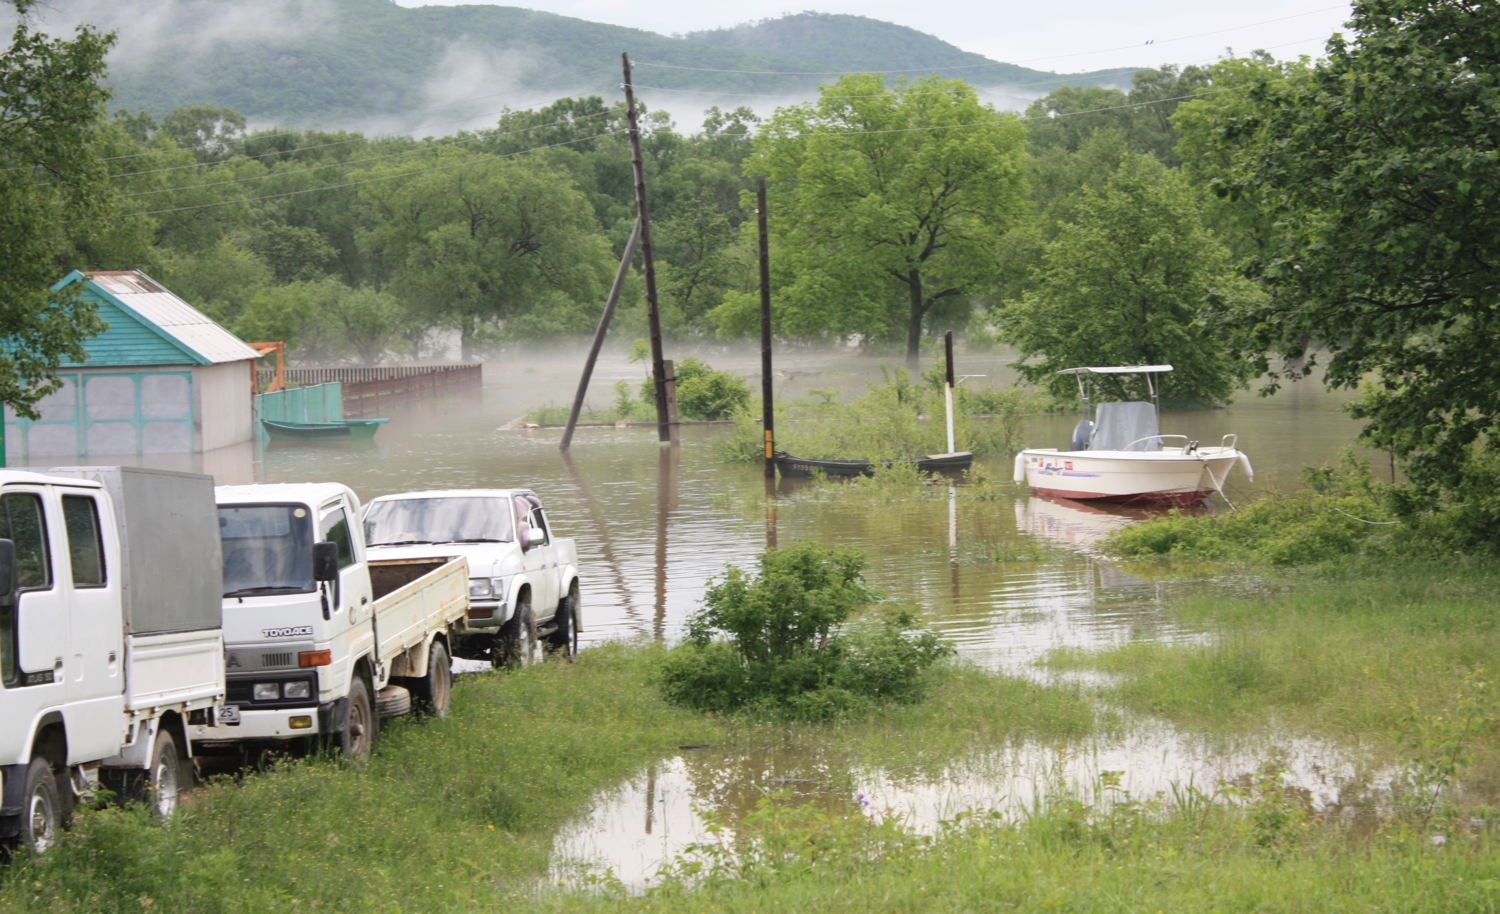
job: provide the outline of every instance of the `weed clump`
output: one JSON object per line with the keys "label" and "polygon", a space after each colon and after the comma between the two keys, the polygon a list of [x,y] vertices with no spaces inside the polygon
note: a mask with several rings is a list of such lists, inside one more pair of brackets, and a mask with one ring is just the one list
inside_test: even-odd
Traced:
{"label": "weed clump", "polygon": [[952,650],[929,631],[921,630],[914,614],[907,609],[887,608],[873,624],[845,627],[857,610],[874,602],[877,596],[862,580],[867,558],[852,547],[830,549],[808,541],[762,554],[760,575],[752,576],[733,566],[709,589],[702,608],[688,620],[688,640],[665,656],[659,678],[667,700],[701,710],[725,712],[748,710],[782,718],[814,720],[848,716],[887,702],[920,699],[927,671]]}

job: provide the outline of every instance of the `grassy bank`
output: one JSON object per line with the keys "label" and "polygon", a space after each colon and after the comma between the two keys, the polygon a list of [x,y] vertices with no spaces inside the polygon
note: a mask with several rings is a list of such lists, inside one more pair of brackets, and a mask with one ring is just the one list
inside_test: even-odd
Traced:
{"label": "grassy bank", "polygon": [[662,702],[652,680],[661,655],[658,649],[614,646],[586,650],[576,664],[550,663],[511,674],[464,676],[456,682],[453,713],[445,720],[388,722],[372,762],[358,770],[324,759],[290,761],[200,790],[167,827],[157,827],[140,809],[81,812],[65,841],[39,861],[20,861],[0,871],[0,911],[459,911],[529,898],[547,869],[551,841],[560,824],[585,811],[590,797],[686,745],[761,747],[805,739],[835,764],[884,764],[900,770],[933,770],[953,755],[996,741],[1024,737],[1067,738],[1089,733],[1096,713],[1078,690],[1056,690],[957,668],[941,670],[931,698],[864,721],[837,726],[795,727],[729,721],[676,709]]}
{"label": "grassy bank", "polygon": [[[1420,745],[1434,740],[1473,760],[1456,779],[1484,798],[1500,793],[1500,741],[1489,721],[1496,713],[1493,698],[1479,683],[1500,671],[1500,620],[1495,611],[1500,569],[1492,560],[1452,557],[1391,564],[1367,559],[1274,577],[1262,593],[1240,597],[1190,597],[1170,607],[1173,618],[1208,635],[1205,641],[1174,644],[1136,642],[1097,652],[1061,651],[1049,658],[1052,669],[1096,669],[1114,677],[1101,695],[1107,702],[1202,731],[1254,731],[1274,726],[1364,745],[1389,760],[1434,757],[1443,747]],[[1460,737],[1453,729],[1468,708],[1482,713],[1482,725]]]}

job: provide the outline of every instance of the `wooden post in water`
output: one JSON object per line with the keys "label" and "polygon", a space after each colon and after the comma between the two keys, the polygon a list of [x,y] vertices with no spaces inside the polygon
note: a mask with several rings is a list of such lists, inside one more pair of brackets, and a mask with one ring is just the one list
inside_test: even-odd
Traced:
{"label": "wooden post in water", "polygon": [[954,395],[955,377],[953,359],[953,335],[951,330],[945,333],[944,343],[946,364],[945,377],[946,420],[947,442],[947,453],[951,454],[955,453],[954,408],[953,401]]}
{"label": "wooden post in water", "polygon": [[766,479],[775,480],[774,446],[774,415],[772,361],[771,300],[768,243],[768,226],[766,180],[764,176],[757,176],[757,201],[760,295],[761,348],[763,406],[764,474]]}
{"label": "wooden post in water", "polygon": [[638,220],[627,242],[620,266],[607,298],[604,310],[592,342],[560,445],[560,450],[565,452],[569,449],[595,365],[609,326],[640,237],[640,224]]}
{"label": "wooden post in water", "polygon": [[648,318],[659,441],[664,442],[671,440],[671,424],[676,418],[669,415],[659,310],[659,303],[654,265],[654,252],[650,230],[644,170],[636,105],[633,90],[630,60],[627,53],[622,53],[623,84],[627,105],[628,131],[632,154],[632,162],[646,293]]}

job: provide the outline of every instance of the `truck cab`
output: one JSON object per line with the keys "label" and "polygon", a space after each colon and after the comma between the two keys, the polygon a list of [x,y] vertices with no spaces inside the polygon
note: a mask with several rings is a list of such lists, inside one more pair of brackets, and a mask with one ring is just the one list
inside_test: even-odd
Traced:
{"label": "truck cab", "polygon": [[228,699],[216,727],[195,727],[192,737],[207,751],[241,751],[246,743],[275,743],[324,736],[350,757],[363,758],[370,752],[379,719],[411,710],[412,690],[438,713],[446,712],[449,631],[467,612],[466,563],[445,555],[423,562],[371,563],[358,520],[361,504],[352,489],[337,483],[223,486],[216,490],[223,561],[222,598]]}

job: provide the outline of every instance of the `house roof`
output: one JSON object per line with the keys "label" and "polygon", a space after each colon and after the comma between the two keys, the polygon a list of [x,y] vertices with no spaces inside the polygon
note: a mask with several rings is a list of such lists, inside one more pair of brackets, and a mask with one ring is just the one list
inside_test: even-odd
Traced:
{"label": "house roof", "polygon": [[[220,325],[139,271],[99,271],[86,273],[75,271],[53,286],[55,290],[82,280],[89,290],[116,307],[188,357],[189,361],[202,365],[241,361],[259,357],[257,352]],[[91,354],[90,362],[101,361]]]}

